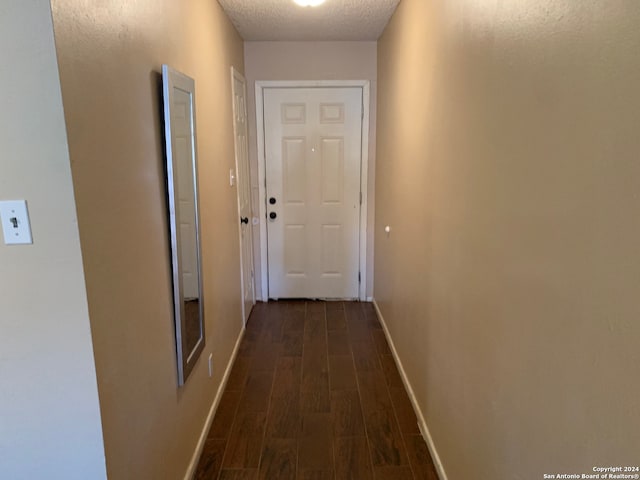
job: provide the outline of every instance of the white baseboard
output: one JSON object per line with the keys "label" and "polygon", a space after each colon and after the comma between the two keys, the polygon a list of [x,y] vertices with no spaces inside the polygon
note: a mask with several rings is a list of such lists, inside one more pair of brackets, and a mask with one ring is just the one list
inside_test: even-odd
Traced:
{"label": "white baseboard", "polygon": [[242,339],[245,331],[244,325],[238,337],[231,356],[226,368],[220,384],[217,391],[206,420],[195,450],[183,480],[191,480],[196,470],[200,456],[202,452],[207,435],[214,417],[221,398],[225,388]]}
{"label": "white baseboard", "polygon": [[424,417],[419,407],[411,385],[407,377],[388,329],[377,302],[373,298],[373,304],[380,322],[382,326],[388,343],[392,352],[394,359],[418,420],[418,427],[428,447],[438,475],[440,480],[448,480],[447,476],[433,441]]}

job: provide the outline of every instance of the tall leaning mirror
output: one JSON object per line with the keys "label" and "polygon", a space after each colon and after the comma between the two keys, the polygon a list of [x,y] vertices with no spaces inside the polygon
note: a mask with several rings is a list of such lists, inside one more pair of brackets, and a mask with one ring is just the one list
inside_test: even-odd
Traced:
{"label": "tall leaning mirror", "polygon": [[200,233],[199,228],[195,112],[194,80],[163,64],[162,71],[165,141],[166,145],[167,179],[173,289],[173,297],[178,375],[178,385],[184,385],[205,344],[201,266]]}

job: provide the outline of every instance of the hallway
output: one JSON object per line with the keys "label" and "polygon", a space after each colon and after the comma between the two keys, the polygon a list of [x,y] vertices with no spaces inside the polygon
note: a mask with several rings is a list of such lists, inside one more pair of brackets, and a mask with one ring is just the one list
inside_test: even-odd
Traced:
{"label": "hallway", "polygon": [[[201,479],[430,479],[451,480],[537,480],[549,475],[591,476],[599,465],[637,467],[640,438],[640,194],[640,1],[626,0],[328,0],[316,7],[303,7],[290,0],[3,0],[0,14],[3,102],[0,133],[0,300],[0,375],[7,390],[0,398],[0,478],[15,480],[186,480]],[[243,326],[254,301],[272,298],[355,298],[354,294],[273,293],[274,236],[268,239],[269,225],[285,225],[287,210],[300,210],[300,220],[290,221],[281,253],[296,283],[320,257],[329,278],[359,279],[358,298],[372,303],[282,301],[256,304],[246,330]],[[185,126],[176,157],[191,157],[189,191],[195,193],[190,222],[171,231],[174,151],[166,148],[172,117],[163,112],[171,91],[161,81],[168,68],[186,75],[196,87],[182,92],[175,118]],[[200,329],[184,330],[174,297],[197,262],[177,262],[177,232],[202,244],[184,257],[198,258]],[[333,99],[270,101],[277,90],[342,87],[363,89],[354,109],[341,108]],[[312,231],[302,210],[319,198],[328,209],[350,200],[350,221],[359,220],[359,228],[347,229],[337,213]],[[360,166],[344,177],[347,144],[331,132],[359,112]],[[389,14],[378,24],[369,21],[375,5]],[[296,191],[289,196],[280,186],[297,177]],[[32,243],[14,244],[27,230]],[[280,159],[284,135],[290,150]]]}
{"label": "hallway", "polygon": [[206,440],[195,479],[199,480],[230,479],[359,479],[438,479],[427,448],[419,432],[416,418],[372,304],[353,302],[323,302],[281,301],[257,304],[250,318],[224,393]]}

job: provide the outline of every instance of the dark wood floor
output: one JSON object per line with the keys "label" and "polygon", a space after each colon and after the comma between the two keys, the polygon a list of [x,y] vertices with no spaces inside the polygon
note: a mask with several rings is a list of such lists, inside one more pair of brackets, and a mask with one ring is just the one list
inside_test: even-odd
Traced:
{"label": "dark wood floor", "polygon": [[226,388],[206,440],[195,478],[199,480],[322,480],[415,479],[438,480],[426,445],[419,432],[415,415],[372,305],[355,302],[327,302],[281,301],[256,305],[250,319]]}

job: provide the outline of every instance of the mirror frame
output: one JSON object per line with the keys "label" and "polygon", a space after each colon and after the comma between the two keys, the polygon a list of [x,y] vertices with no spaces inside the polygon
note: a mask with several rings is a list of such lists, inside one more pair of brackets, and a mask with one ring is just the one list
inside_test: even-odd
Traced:
{"label": "mirror frame", "polygon": [[[175,333],[178,377],[178,385],[183,386],[205,346],[205,334],[202,281],[200,227],[198,192],[195,98],[195,83],[193,79],[173,69],[167,65],[162,65],[162,72],[164,125],[166,160],[166,171],[169,217],[172,276]],[[180,247],[181,242],[179,229],[180,221],[179,214],[176,176],[177,166],[173,153],[173,143],[172,112],[174,108],[174,89],[182,90],[190,96],[191,130],[191,159],[194,187],[196,260],[197,267],[199,296],[199,317],[200,337],[191,351],[187,351],[187,329],[184,302],[184,295],[181,252]]]}

